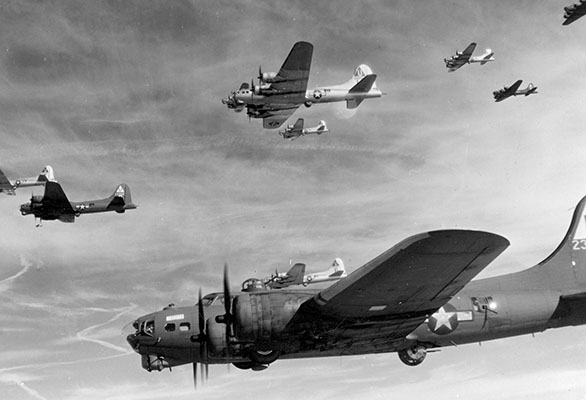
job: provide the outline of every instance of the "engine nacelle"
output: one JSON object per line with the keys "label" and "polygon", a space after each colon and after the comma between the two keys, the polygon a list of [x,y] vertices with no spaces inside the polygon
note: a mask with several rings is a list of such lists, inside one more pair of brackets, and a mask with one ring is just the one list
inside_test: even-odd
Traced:
{"label": "engine nacelle", "polygon": [[239,295],[234,301],[234,328],[236,338],[240,341],[249,341],[255,344],[259,349],[266,345],[266,349],[271,348],[270,343],[275,339],[283,339],[282,334],[287,325],[294,316],[301,304],[313,294],[302,293],[264,292],[262,293],[252,293],[245,295]]}

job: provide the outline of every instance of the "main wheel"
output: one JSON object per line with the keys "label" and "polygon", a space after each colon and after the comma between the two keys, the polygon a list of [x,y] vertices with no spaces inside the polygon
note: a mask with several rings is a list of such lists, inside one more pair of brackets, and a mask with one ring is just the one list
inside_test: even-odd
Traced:
{"label": "main wheel", "polygon": [[421,345],[413,345],[412,347],[398,351],[398,355],[401,361],[405,364],[409,366],[416,366],[422,363],[426,357],[427,353],[425,347]]}
{"label": "main wheel", "polygon": [[280,350],[269,350],[265,351],[259,350],[249,350],[248,356],[252,361],[258,364],[269,364],[277,360],[280,355]]}

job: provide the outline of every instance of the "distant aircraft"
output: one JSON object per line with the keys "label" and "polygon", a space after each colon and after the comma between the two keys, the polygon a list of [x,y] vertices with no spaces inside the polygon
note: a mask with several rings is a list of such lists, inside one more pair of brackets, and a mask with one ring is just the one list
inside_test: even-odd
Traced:
{"label": "distant aircraft", "polygon": [[493,92],[493,95],[496,103],[504,100],[512,96],[516,96],[521,95],[527,96],[538,93],[536,88],[531,82],[527,88],[518,90],[523,80],[517,80],[514,84],[508,87],[505,86],[504,88]]}
{"label": "distant aircraft", "polygon": [[123,214],[126,210],[138,208],[132,201],[129,187],[125,184],[120,184],[112,195],[107,198],[96,200],[77,202],[70,202],[67,198],[61,186],[57,182],[49,181],[45,183],[44,196],[32,196],[30,202],[20,206],[20,211],[23,216],[33,214],[38,221],[37,227],[41,226],[42,220],[59,220],[63,222],[71,223],[75,222],[75,218],[83,214],[113,211]]}
{"label": "distant aircraft", "polygon": [[301,136],[313,134],[321,135],[322,133],[329,132],[327,128],[326,124],[322,119],[316,127],[308,128],[303,128],[304,124],[304,118],[299,118],[294,125],[289,125],[283,130],[279,131],[279,133],[283,138],[293,140]]}
{"label": "distant aircraft", "polygon": [[494,53],[491,49],[487,49],[485,53],[481,56],[471,57],[475,49],[477,44],[473,42],[462,52],[456,52],[456,55],[449,58],[445,58],[444,61],[449,72],[453,72],[457,70],[466,64],[475,63],[480,63],[480,65],[484,65],[488,62],[494,61]]}
{"label": "distant aircraft", "polygon": [[22,178],[13,180],[9,180],[4,173],[0,169],[0,193],[3,193],[7,195],[15,195],[15,189],[22,187],[27,187],[44,185],[48,181],[55,181],[52,167],[47,165],[43,169],[38,177]]}
{"label": "distant aircraft", "polygon": [[279,273],[277,272],[269,278],[265,279],[264,283],[268,288],[278,289],[294,285],[301,285],[303,282],[306,265],[302,263],[295,263],[288,272],[284,273]]}
{"label": "distant aircraft", "polygon": [[340,258],[336,258],[333,262],[329,269],[321,272],[306,275],[305,272],[306,265],[302,263],[297,263],[286,273],[276,273],[270,277],[262,280],[260,285],[258,279],[252,278],[248,280],[252,282],[245,281],[242,286],[243,291],[247,291],[247,287],[255,290],[259,288],[280,289],[295,285],[301,285],[305,286],[312,284],[338,280],[347,276],[343,262]]}
{"label": "distant aircraft", "polygon": [[564,16],[565,19],[562,25],[568,25],[572,23],[586,14],[586,0],[580,0],[580,2],[564,8],[565,11]]}
{"label": "distant aircraft", "polygon": [[296,42],[278,73],[270,72],[264,72],[259,68],[258,84],[242,83],[239,89],[221,101],[230,109],[240,113],[246,107],[249,118],[263,118],[263,128],[272,129],[280,127],[302,103],[308,108],[314,103],[324,103],[346,101],[347,108],[352,109],[356,108],[364,99],[381,97],[383,93],[378,89],[375,83],[377,75],[372,72],[371,68],[364,64],[357,67],[349,81],[340,85],[317,88],[313,90],[306,90],[308,81],[313,50],[313,44],[306,42]]}
{"label": "distant aircraft", "polygon": [[347,275],[343,262],[340,258],[336,258],[328,270],[322,272],[306,275],[304,276],[303,281],[303,285],[306,286],[309,284],[325,282],[338,280],[346,277]]}
{"label": "distant aircraft", "polygon": [[441,348],[541,332],[553,328],[586,324],[586,196],[577,205],[567,234],[551,255],[536,266],[522,271],[469,282],[509,246],[509,241],[501,236],[487,232],[466,230],[445,230],[426,232],[407,238],[342,279],[324,289],[294,288],[231,293],[226,264],[224,268],[223,293],[211,293],[202,298],[200,289],[198,305],[183,307],[170,306],[138,318],[125,328],[127,342],[142,358],[142,367],[150,372],[192,363],[195,379],[198,362],[204,365],[232,363],[239,369],[263,370],[278,359],[310,358],[396,352],[402,362],[409,366],[421,365],[429,352],[436,352]]}

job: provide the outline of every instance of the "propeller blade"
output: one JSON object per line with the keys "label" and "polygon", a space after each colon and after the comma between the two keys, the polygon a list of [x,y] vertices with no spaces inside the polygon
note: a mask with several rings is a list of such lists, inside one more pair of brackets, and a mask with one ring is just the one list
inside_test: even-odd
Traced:
{"label": "propeller blade", "polygon": [[231,299],[229,286],[228,273],[228,265],[226,262],[224,265],[224,302],[225,312],[226,334],[226,340],[227,360],[231,359],[231,347],[230,343],[231,329],[232,318],[231,313]]}
{"label": "propeller blade", "polygon": [[258,77],[259,81],[262,80],[262,72],[261,65],[259,65],[259,73]]}
{"label": "propeller blade", "polygon": [[197,363],[194,362],[192,365],[193,365],[193,373],[194,389],[197,389]]}

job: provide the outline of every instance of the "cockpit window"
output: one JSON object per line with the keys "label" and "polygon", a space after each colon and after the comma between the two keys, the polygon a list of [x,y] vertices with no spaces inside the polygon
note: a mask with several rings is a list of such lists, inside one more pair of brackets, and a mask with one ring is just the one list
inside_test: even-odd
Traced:
{"label": "cockpit window", "polygon": [[141,324],[141,328],[140,333],[145,335],[152,336],[154,332],[154,320],[148,320],[150,321],[146,321]]}
{"label": "cockpit window", "polygon": [[166,332],[171,332],[175,331],[176,327],[174,323],[167,323],[164,328]]}
{"label": "cockpit window", "polygon": [[223,294],[213,293],[214,294],[209,294],[204,297],[203,297],[201,301],[203,306],[206,307],[212,305],[223,305],[224,303],[224,298]]}

